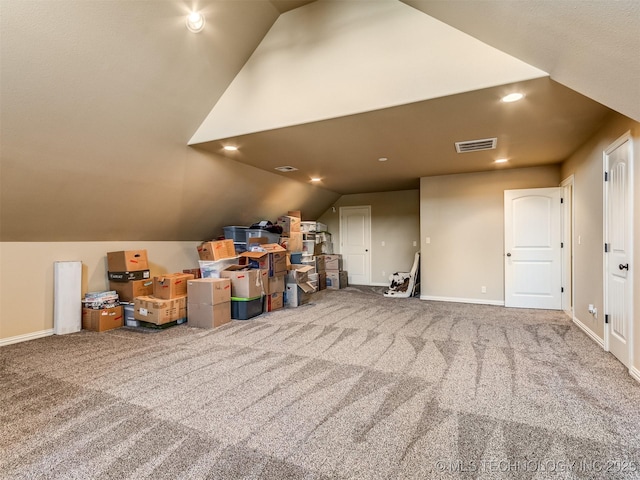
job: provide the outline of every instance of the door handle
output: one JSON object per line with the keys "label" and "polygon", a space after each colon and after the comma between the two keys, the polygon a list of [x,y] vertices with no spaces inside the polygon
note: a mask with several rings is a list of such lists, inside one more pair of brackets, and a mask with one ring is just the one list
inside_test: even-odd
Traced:
{"label": "door handle", "polygon": [[629,267],[628,263],[626,264],[619,264],[619,269],[621,270],[625,270],[623,269],[629,270]]}
{"label": "door handle", "polygon": [[368,249],[365,249],[365,252],[368,252]]}
{"label": "door handle", "polygon": [[511,257],[511,253],[507,253],[506,255],[507,257]]}

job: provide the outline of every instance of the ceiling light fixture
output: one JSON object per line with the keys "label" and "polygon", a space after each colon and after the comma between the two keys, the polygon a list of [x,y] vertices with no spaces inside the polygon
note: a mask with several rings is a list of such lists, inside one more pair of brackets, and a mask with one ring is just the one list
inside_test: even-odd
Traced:
{"label": "ceiling light fixture", "polygon": [[504,158],[500,159],[496,159],[494,163],[499,164],[508,162],[508,159]]}
{"label": "ceiling light fixture", "polygon": [[237,151],[238,149],[238,147],[233,145],[225,145],[223,148],[224,150],[229,151]]}
{"label": "ceiling light fixture", "polygon": [[316,177],[314,177],[309,180],[312,182],[319,182],[323,179]]}
{"label": "ceiling light fixture", "polygon": [[278,167],[275,167],[275,171],[276,170],[283,172],[288,172],[295,171],[299,170],[295,167],[291,166],[282,166]]}
{"label": "ceiling light fixture", "polygon": [[505,103],[509,103],[518,101],[524,98],[524,94],[520,93],[512,93],[505,96],[500,100]]}
{"label": "ceiling light fixture", "polygon": [[205,17],[201,13],[197,12],[191,12],[187,17],[186,21],[186,25],[187,29],[193,33],[198,33],[203,30],[205,23]]}
{"label": "ceiling light fixture", "polygon": [[385,162],[389,159],[386,157],[382,157],[377,160],[380,162]]}

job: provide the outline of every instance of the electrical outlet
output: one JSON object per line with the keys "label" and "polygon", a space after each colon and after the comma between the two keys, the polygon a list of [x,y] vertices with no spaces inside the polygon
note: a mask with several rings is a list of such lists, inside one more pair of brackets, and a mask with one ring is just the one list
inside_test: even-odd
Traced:
{"label": "electrical outlet", "polygon": [[384,247],[385,245],[385,241],[381,241],[381,246]]}
{"label": "electrical outlet", "polygon": [[386,277],[386,272],[384,271],[382,271],[382,277]]}
{"label": "electrical outlet", "polygon": [[426,237],[426,244],[430,244],[431,242],[431,241],[430,237]]}
{"label": "electrical outlet", "polygon": [[481,289],[481,293],[486,294],[487,292],[486,286],[482,286]]}
{"label": "electrical outlet", "polygon": [[416,247],[417,245],[417,241],[413,241],[413,246]]}

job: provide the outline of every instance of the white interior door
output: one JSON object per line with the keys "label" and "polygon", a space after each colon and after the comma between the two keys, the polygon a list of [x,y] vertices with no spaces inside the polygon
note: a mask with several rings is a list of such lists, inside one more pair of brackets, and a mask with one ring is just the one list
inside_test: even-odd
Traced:
{"label": "white interior door", "polygon": [[340,221],[341,227],[340,232],[341,252],[343,256],[343,267],[348,273],[348,278],[349,284],[362,285],[370,285],[371,223],[371,215],[370,206],[360,206],[356,207],[340,207]]}
{"label": "white interior door", "polygon": [[552,309],[562,309],[561,205],[562,187],[533,189],[509,190],[504,191],[505,235],[505,306],[510,307]]}
{"label": "white interior door", "polygon": [[605,346],[625,365],[629,364],[630,340],[631,336],[632,284],[629,268],[631,264],[632,220],[632,208],[630,191],[631,155],[631,144],[629,136],[621,138],[605,151],[604,159],[606,176],[605,189],[605,252],[605,322],[608,322],[607,337]]}

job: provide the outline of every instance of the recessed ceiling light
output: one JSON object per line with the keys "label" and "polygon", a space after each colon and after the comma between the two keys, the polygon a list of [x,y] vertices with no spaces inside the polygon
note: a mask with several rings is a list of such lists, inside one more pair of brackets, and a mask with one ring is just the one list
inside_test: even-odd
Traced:
{"label": "recessed ceiling light", "polygon": [[223,148],[224,150],[229,151],[237,151],[238,149],[238,147],[237,146],[229,145],[225,145]]}
{"label": "recessed ceiling light", "polygon": [[496,159],[494,163],[499,164],[508,162],[508,159],[504,158],[500,159]]}
{"label": "recessed ceiling light", "polygon": [[283,172],[289,172],[299,170],[295,167],[291,166],[282,166],[278,167],[275,167],[276,170]]}
{"label": "recessed ceiling light", "polygon": [[503,97],[501,100],[506,103],[515,102],[520,100],[524,98],[524,94],[520,93],[512,93]]}
{"label": "recessed ceiling light", "polygon": [[203,30],[205,23],[205,17],[201,13],[197,12],[192,12],[187,16],[186,23],[187,29],[193,33],[198,33]]}
{"label": "recessed ceiling light", "polygon": [[386,157],[381,157],[377,160],[380,162],[385,162],[389,159]]}
{"label": "recessed ceiling light", "polygon": [[319,182],[323,179],[316,177],[314,177],[309,180],[312,182]]}

